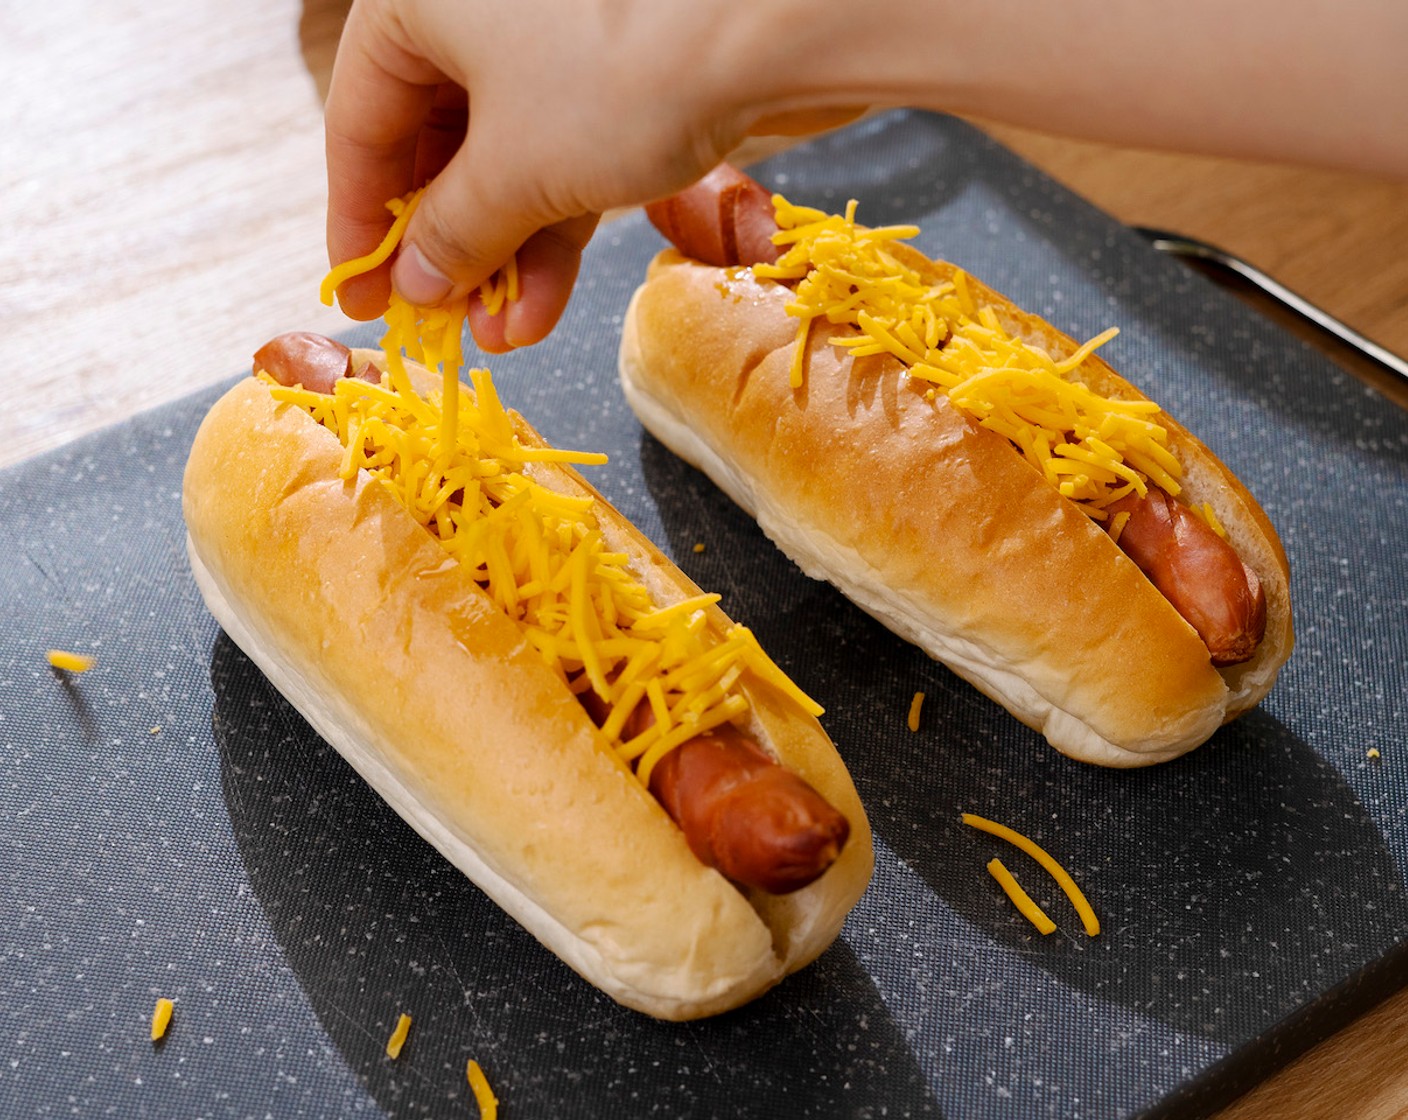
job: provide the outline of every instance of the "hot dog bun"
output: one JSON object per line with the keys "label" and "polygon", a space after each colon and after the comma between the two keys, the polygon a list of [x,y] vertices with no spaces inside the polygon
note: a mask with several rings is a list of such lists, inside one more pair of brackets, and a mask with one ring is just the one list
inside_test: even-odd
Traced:
{"label": "hot dog bun", "polygon": [[[868,823],[843,764],[819,724],[781,691],[746,673],[752,735],[846,815],[852,834],[838,861],[817,882],[791,895],[749,897],[699,861],[661,807],[613,752],[572,694],[453,558],[365,471],[343,482],[339,439],[299,408],[274,402],[267,385],[251,377],[235,386],[213,407],[197,433],[185,473],[184,506],[192,568],[209,608],[228,634],[309,721],[404,819],[547,947],[614,1000],[660,1018],[684,1019],[717,1013],[747,1001],[813,959],[831,943],[868,880],[873,860]],[[570,467],[535,463],[534,476],[563,492],[594,496],[603,533],[664,605],[699,593],[695,586]],[[520,416],[511,415],[522,444],[544,445]],[[440,380],[415,368],[417,391],[432,392]],[[707,624],[721,631],[729,621],[713,606]],[[385,365],[380,353],[359,351],[354,360]]]}
{"label": "hot dog bun", "polygon": [[[1195,631],[1095,523],[1050,485],[1002,436],[974,424],[942,396],[926,400],[927,385],[904,377],[902,364],[886,355],[856,359],[826,339],[851,330],[824,324],[810,333],[804,387],[788,387],[798,322],[784,314],[791,290],[744,267],[718,269],[667,250],[656,256],[625,317],[619,373],[627,401],[650,432],[722,487],[808,575],[832,582],[859,606],[965,678],[1071,757],[1108,766],[1139,766],[1170,759],[1200,744],[1224,723],[1256,704],[1271,686],[1293,642],[1286,558],[1272,525],[1242,484],[1202,443],[1162,412],[1191,503],[1210,503],[1235,549],[1261,580],[1267,599],[1266,634],[1252,660],[1219,671]],[[1044,348],[1057,360],[1077,350],[1075,341],[968,277],[975,303],[992,305],[1005,330]],[[1145,398],[1097,356],[1082,363],[1079,377],[1095,391],[1127,399]],[[955,269],[896,242],[889,251],[934,282],[952,279]]]}

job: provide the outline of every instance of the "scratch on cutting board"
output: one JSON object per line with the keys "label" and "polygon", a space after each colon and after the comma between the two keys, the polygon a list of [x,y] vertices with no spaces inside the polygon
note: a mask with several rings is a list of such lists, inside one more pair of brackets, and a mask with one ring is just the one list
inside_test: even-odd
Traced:
{"label": "scratch on cutting board", "polygon": [[22,544],[21,548],[25,557],[43,576],[46,583],[56,588],[62,593],[63,589],[62,584],[46,566],[34,554],[29,544]]}
{"label": "scratch on cutting board", "polygon": [[422,920],[434,922],[433,931],[434,936],[443,953],[449,968],[459,987],[467,1007],[476,1020],[478,1020],[477,1010],[469,1000],[469,991],[464,978],[459,969],[449,945],[440,930],[439,925],[432,916],[423,912]]}
{"label": "scratch on cutting board", "polygon": [[700,1036],[698,1025],[693,1022],[686,1022],[686,1026],[693,1042],[703,1061],[707,1072],[718,1084],[723,1085],[724,1081],[718,1070],[716,1063],[712,1061]]}

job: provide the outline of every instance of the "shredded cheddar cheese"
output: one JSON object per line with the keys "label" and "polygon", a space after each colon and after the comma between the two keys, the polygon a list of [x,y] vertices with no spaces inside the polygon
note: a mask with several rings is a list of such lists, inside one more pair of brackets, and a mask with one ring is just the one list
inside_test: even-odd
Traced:
{"label": "shredded cheddar cheese", "polygon": [[158,1041],[164,1037],[170,1023],[174,1008],[173,1000],[162,996],[156,1002],[151,1019],[150,1030],[150,1037],[153,1042]]}
{"label": "shredded cheddar cheese", "polygon": [[1043,936],[1048,935],[1056,929],[1055,923],[1016,881],[1000,859],[994,857],[987,865],[987,869],[1022,915],[1028,919]]}
{"label": "shredded cheddar cheese", "polygon": [[1127,511],[1122,511],[1117,513],[1110,519],[1109,534],[1112,540],[1117,544],[1122,534],[1124,529],[1130,519],[1131,514]]}
{"label": "shredded cheddar cheese", "polygon": [[477,1061],[470,1059],[467,1064],[467,1079],[478,1105],[481,1120],[496,1120],[498,1101]]}
{"label": "shredded cheddar cheese", "polygon": [[480,290],[480,298],[489,316],[497,315],[510,302],[516,301],[519,297],[519,282],[516,257],[512,257]]}
{"label": "shredded cheddar cheese", "polygon": [[96,660],[91,656],[62,650],[52,649],[46,652],[46,657],[49,665],[55,669],[72,673],[82,673],[92,668]]}
{"label": "shredded cheddar cheese", "polygon": [[912,699],[907,718],[907,726],[911,732],[917,732],[919,729],[921,710],[925,695],[923,691],[916,691]]}
{"label": "shredded cheddar cheese", "polygon": [[[444,409],[443,433],[446,451],[454,446],[457,426],[458,393],[454,392],[462,362],[461,340],[469,303],[466,297],[451,300],[439,308],[414,307],[393,290],[384,316],[388,329],[380,344],[388,359],[392,384],[398,392],[410,389],[402,355],[406,355],[430,369],[441,368]],[[327,274],[319,288],[322,303],[331,307],[336,290],[346,281],[382,265],[399,245],[425,190],[421,188],[386,204],[395,220],[382,241],[370,254],[338,265]],[[480,288],[480,297],[490,315],[497,315],[508,302],[519,299],[519,285],[516,258],[512,259]]]}
{"label": "shredded cheddar cheese", "polygon": [[[607,711],[601,731],[618,756],[645,786],[660,758],[689,739],[742,716],[750,706],[741,688],[746,674],[779,688],[813,716],[823,711],[766,656],[750,629],[734,625],[720,637],[707,626],[708,609],[721,596],[701,595],[661,607],[631,568],[629,554],[612,549],[591,496],[558,491],[538,480],[535,463],[602,464],[605,455],[524,444],[486,369],[470,370],[472,391],[460,383],[462,308],[447,313],[414,308],[393,296],[382,345],[389,370],[379,386],[356,378],[339,378],[331,395],[280,386],[262,374],[275,400],[301,409],[336,435],[344,450],[339,474],[347,480],[364,473],[381,486],[447,551],[521,630],[531,646],[574,693],[594,692]],[[443,370],[441,392],[420,396],[411,381],[402,352]],[[345,279],[384,261],[391,251],[385,243],[376,252],[332,271],[322,286],[325,301]],[[387,242],[401,235],[417,197],[389,203],[397,218]],[[627,736],[628,719],[644,701],[656,719],[649,729]],[[516,298],[516,270],[505,274],[504,299]]]}
{"label": "shredded cheddar cheese", "polygon": [[1132,492],[1144,495],[1151,483],[1177,496],[1182,467],[1168,446],[1168,430],[1158,423],[1159,406],[1148,400],[1119,400],[1095,393],[1075,377],[1085,359],[1119,332],[1111,327],[1060,360],[1005,330],[993,306],[976,303],[962,270],[949,281],[932,283],[890,251],[893,242],[917,236],[917,226],[870,228],[856,225],[854,199],[843,216],[798,206],[775,194],[773,201],[778,230],[772,240],[784,250],[776,263],[752,265],[755,276],[796,283],[786,312],[799,320],[790,378],[794,388],[803,383],[807,339],[815,324],[851,327],[852,331],[827,338],[857,357],[889,354],[905,365],[909,377],[933,384],[924,396],[933,401],[939,392],[982,425],[1006,437],[1047,480],[1093,519],[1105,520],[1105,507]]}
{"label": "shredded cheddar cheese", "polygon": [[1217,516],[1211,504],[1204,501],[1200,506],[1192,507],[1219,537],[1226,539],[1227,533]]}
{"label": "shredded cheddar cheese", "polygon": [[398,1059],[408,1036],[412,1021],[409,1015],[402,1013],[399,1017],[396,1025],[386,1045],[385,1049],[388,1056],[393,1059]]}
{"label": "shredded cheddar cheese", "polygon": [[1100,928],[1098,919],[1088,901],[1069,874],[1051,855],[1029,838],[1002,824],[965,812],[960,818],[965,824],[1003,839],[1016,846],[1036,860],[1056,881],[1071,901],[1082,921],[1086,933],[1091,936],[1098,935]]}

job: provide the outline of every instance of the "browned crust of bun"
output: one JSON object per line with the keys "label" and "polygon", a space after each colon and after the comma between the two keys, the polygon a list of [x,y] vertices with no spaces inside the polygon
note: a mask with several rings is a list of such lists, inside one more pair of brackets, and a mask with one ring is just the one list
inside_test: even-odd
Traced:
{"label": "browned crust of bun", "polygon": [[[893,358],[854,359],[825,340],[837,329],[820,326],[809,336],[805,384],[794,392],[788,382],[797,322],[785,315],[786,287],[756,280],[749,269],[713,269],[666,250],[656,258],[628,313],[621,353],[622,388],[647,427],[731,492],[810,574],[831,580],[887,624],[945,662],[1073,757],[1108,765],[1131,766],[1166,760],[1194,747],[1268,690],[1292,643],[1287,564],[1273,528],[1242,485],[1204,446],[1164,413],[1193,501],[1210,501],[1238,552],[1260,575],[1268,598],[1268,633],[1254,661],[1219,672],[1194,631],[1102,530],[1050,486],[1000,435],[979,427],[944,399],[925,400],[927,385],[904,377]],[[1060,357],[1077,349],[1076,342],[970,278],[975,299],[993,304],[1005,326]],[[1097,390],[1132,399],[1142,396],[1097,357],[1082,366],[1082,377]],[[954,270],[898,245],[907,262],[937,280]]]}
{"label": "browned crust of bun", "polygon": [[[851,822],[852,838],[841,858],[820,880],[769,910],[771,929],[740,891],[694,857],[678,828],[608,747],[581,707],[507,618],[382,486],[363,474],[346,483],[338,478],[340,445],[300,409],[275,403],[265,385],[249,378],[215,404],[196,436],[185,475],[184,504],[194,566],[214,614],[272,679],[401,814],[550,949],[618,1001],[661,1018],[684,1019],[725,1011],[763,992],[828,946],[868,881],[873,859],[868,823],[844,766],[818,723],[765,683],[750,689],[759,739],[821,791]],[[683,597],[698,589],[603,501],[602,526],[661,594]],[[575,472],[545,465],[537,474],[596,496]],[[540,438],[515,415],[524,442]]]}

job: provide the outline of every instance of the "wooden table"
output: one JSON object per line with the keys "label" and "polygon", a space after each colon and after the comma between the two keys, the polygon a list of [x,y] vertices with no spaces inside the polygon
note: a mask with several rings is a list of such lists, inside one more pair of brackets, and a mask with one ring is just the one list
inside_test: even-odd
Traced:
{"label": "wooden table", "polygon": [[[8,85],[0,116],[0,333],[6,358],[2,466],[223,378],[247,366],[253,345],[285,329],[337,331],[349,324],[315,297],[324,268],[321,104],[346,0],[253,0],[236,6],[207,0],[112,0],[104,4],[50,0],[0,9],[0,55]],[[1408,186],[1363,177],[1113,149],[993,128],[1014,149],[1122,220],[1190,233],[1237,252],[1398,354],[1408,356]],[[1224,1120],[1336,1117],[1349,1120],[1408,1116],[1408,997],[1395,996],[1226,1110]],[[1365,375],[1408,407],[1406,387],[1369,372]]]}

